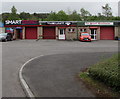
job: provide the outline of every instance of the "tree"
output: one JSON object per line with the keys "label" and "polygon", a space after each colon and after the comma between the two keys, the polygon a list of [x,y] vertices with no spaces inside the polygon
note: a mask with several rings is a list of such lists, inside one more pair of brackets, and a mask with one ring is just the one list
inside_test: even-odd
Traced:
{"label": "tree", "polygon": [[80,11],[80,15],[83,21],[87,20],[87,17],[91,16],[90,12],[86,10],[83,8],[81,8]]}
{"label": "tree", "polygon": [[72,14],[69,15],[69,20],[72,21],[80,21],[81,20],[80,16],[75,9],[72,13]]}
{"label": "tree", "polygon": [[112,17],[112,13],[111,10],[112,10],[110,6],[109,8],[109,4],[104,5],[106,6],[102,6],[102,8],[103,12],[102,12],[105,17]]}
{"label": "tree", "polygon": [[54,12],[48,13],[37,13],[29,14],[31,13],[22,12],[19,14],[17,14],[17,10],[14,5],[11,9],[11,12],[9,13],[4,13],[0,14],[2,15],[2,20],[0,16],[0,18],[2,21],[3,23],[6,20],[20,20],[18,19],[25,20],[33,20],[48,21],[82,21],[80,20],[84,21],[88,21],[101,20],[120,20],[120,17],[118,17],[112,16],[111,7],[110,8],[108,4],[104,5],[106,6],[102,6],[103,11],[101,14],[99,11],[97,15],[91,15],[89,11],[88,11],[83,8],[80,9],[80,15],[79,12],[78,14],[76,10],[72,11],[71,12],[68,8],[68,12],[66,15],[66,12],[62,10],[58,11],[58,13]]}
{"label": "tree", "polygon": [[14,5],[11,9],[12,14],[16,14],[17,12],[17,10]]}
{"label": "tree", "polygon": [[18,20],[19,19],[19,15],[17,14],[17,10],[14,5],[11,9],[11,12],[8,18],[8,20]]}
{"label": "tree", "polygon": [[31,15],[30,14],[25,12],[21,12],[19,15],[19,16],[21,20],[25,20],[29,19]]}
{"label": "tree", "polygon": [[35,17],[32,13],[31,16],[27,19],[30,20],[38,20],[38,17]]}
{"label": "tree", "polygon": [[49,14],[50,13],[34,13],[32,14],[40,20],[43,20],[47,18]]}
{"label": "tree", "polygon": [[10,15],[10,13],[2,13],[2,22],[3,22],[8,19],[8,18]]}
{"label": "tree", "polygon": [[68,21],[68,15],[62,10],[61,10],[57,13],[58,21]]}
{"label": "tree", "polygon": [[61,9],[58,13],[54,12],[51,12],[49,16],[47,17],[47,21],[68,21],[68,15],[62,10]]}
{"label": "tree", "polygon": [[103,15],[100,13],[98,13],[98,17],[101,17]]}
{"label": "tree", "polygon": [[91,15],[90,14],[88,11],[83,8],[80,9],[80,14],[82,17],[87,16]]}
{"label": "tree", "polygon": [[57,15],[56,12],[52,12],[51,10],[50,16],[49,14],[46,20],[49,21],[57,21],[58,17],[57,19]]}

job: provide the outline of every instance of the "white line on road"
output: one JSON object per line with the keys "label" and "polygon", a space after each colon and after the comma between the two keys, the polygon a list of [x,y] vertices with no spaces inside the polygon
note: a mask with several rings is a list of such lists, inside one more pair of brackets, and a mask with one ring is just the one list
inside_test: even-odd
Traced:
{"label": "white line on road", "polygon": [[27,96],[28,97],[32,99],[35,99],[35,97],[32,91],[31,90],[23,77],[22,73],[23,69],[27,64],[33,60],[43,56],[45,55],[41,55],[33,58],[32,58],[22,65],[22,66],[19,72],[19,78],[24,91],[25,91],[25,92]]}

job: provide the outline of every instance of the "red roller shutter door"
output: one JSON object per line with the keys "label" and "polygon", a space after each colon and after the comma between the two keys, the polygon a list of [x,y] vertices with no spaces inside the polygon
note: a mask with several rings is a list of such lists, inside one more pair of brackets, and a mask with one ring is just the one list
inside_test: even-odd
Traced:
{"label": "red roller shutter door", "polygon": [[114,40],[114,27],[100,27],[100,39],[103,40]]}
{"label": "red roller shutter door", "polygon": [[26,27],[25,30],[25,39],[37,39],[37,27]]}
{"label": "red roller shutter door", "polygon": [[43,39],[56,39],[55,28],[56,27],[43,27]]}

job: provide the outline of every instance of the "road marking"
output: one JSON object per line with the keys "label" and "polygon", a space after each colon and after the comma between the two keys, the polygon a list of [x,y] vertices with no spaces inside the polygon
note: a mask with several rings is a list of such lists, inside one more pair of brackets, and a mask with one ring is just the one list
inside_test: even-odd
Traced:
{"label": "road marking", "polygon": [[27,83],[23,77],[22,72],[24,68],[27,64],[35,59],[39,58],[40,57],[44,56],[45,55],[42,55],[32,58],[23,64],[19,71],[19,76],[20,82],[22,86],[22,87],[25,92],[27,96],[28,97],[32,99],[35,99],[35,97],[33,93]]}

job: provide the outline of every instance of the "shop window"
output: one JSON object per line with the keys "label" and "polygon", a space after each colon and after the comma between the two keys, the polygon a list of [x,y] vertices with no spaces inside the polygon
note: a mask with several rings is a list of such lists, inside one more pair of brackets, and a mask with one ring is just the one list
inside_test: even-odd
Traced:
{"label": "shop window", "polygon": [[80,29],[80,32],[87,32],[87,29]]}
{"label": "shop window", "polygon": [[71,29],[68,29],[69,32],[71,32]]}
{"label": "shop window", "polygon": [[75,29],[71,29],[73,28],[67,30],[70,32],[75,32]]}
{"label": "shop window", "polygon": [[73,33],[75,30],[76,29],[72,29]]}
{"label": "shop window", "polygon": [[64,33],[64,29],[60,29],[60,35],[63,35]]}

